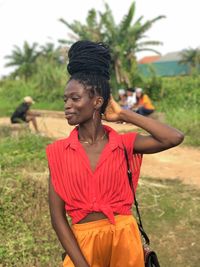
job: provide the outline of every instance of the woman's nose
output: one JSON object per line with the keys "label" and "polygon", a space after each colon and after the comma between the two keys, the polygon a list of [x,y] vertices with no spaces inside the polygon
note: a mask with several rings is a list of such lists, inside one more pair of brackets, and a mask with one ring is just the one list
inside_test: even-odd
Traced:
{"label": "woman's nose", "polygon": [[64,106],[65,109],[68,109],[72,107],[72,101],[69,99],[65,101]]}

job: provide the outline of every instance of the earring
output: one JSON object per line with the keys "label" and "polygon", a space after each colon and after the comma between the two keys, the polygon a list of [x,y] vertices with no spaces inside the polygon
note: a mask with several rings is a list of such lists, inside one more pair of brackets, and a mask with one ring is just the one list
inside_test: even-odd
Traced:
{"label": "earring", "polygon": [[93,115],[93,121],[95,118],[96,114],[96,110],[94,110]]}

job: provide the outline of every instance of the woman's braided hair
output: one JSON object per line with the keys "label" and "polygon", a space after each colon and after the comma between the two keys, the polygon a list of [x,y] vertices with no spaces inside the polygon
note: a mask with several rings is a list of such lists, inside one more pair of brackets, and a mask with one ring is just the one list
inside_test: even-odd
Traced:
{"label": "woman's braided hair", "polygon": [[103,97],[104,101],[100,112],[104,113],[110,97],[110,88],[109,83],[110,75],[109,70],[111,58],[110,54],[109,49],[105,44],[101,43],[96,43],[89,41],[78,41],[72,45],[68,53],[69,61],[67,68],[68,71],[71,76],[70,80],[74,79],[83,85],[87,89],[91,91],[89,91],[91,98],[95,95],[99,95]]}

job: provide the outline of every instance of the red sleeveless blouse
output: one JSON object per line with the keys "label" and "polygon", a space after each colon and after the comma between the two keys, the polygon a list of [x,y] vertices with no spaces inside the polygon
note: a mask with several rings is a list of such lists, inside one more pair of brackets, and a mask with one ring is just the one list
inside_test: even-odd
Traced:
{"label": "red sleeveless blouse", "polygon": [[65,203],[65,208],[67,213],[72,219],[72,223],[74,224],[78,222],[90,213],[94,211],[98,212],[102,212],[107,216],[111,223],[115,224],[114,213],[125,215],[131,214],[131,209],[133,202],[133,197],[127,175],[127,167],[124,152],[123,143],[126,148],[128,153],[130,166],[133,173],[133,182],[135,189],[137,187],[142,159],[142,154],[134,154],[134,143],[137,133],[118,134],[116,131],[109,127],[104,125],[104,129],[108,132],[109,140],[102,152],[94,172],[91,170],[89,160],[85,151],[78,139],[78,129],[76,128],[72,131],[69,137],[55,142],[47,146],[46,152],[53,186],[55,191]]}

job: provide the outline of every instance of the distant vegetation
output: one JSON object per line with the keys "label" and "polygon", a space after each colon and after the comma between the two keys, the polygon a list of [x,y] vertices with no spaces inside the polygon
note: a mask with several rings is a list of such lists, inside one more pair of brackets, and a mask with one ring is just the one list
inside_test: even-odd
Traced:
{"label": "distant vegetation", "polygon": [[158,109],[165,112],[166,116],[167,122],[176,127],[180,129],[185,133],[186,137],[185,143],[196,146],[200,146],[200,140],[199,136],[200,130],[200,75],[198,76],[192,76],[168,78],[164,78],[162,86],[163,90],[160,99],[157,103]]}
{"label": "distant vegetation", "polygon": [[188,64],[190,67],[190,73],[199,73],[200,69],[200,49],[198,48],[195,49],[191,48],[187,48],[189,49],[184,49],[181,54],[182,59],[180,60],[180,64]]}

